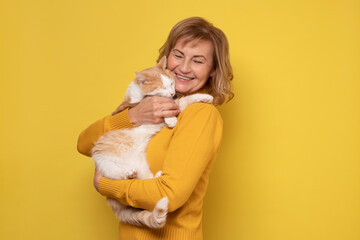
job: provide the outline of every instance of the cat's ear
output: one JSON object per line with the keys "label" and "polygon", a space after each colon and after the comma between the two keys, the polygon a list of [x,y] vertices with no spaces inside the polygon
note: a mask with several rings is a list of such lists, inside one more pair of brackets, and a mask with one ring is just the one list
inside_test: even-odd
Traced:
{"label": "cat's ear", "polygon": [[164,70],[166,70],[167,66],[167,57],[165,56],[163,56],[160,60],[157,65],[158,67]]}
{"label": "cat's ear", "polygon": [[146,82],[146,78],[140,73],[139,72],[135,72],[136,76],[136,78],[140,84],[141,82],[142,84]]}

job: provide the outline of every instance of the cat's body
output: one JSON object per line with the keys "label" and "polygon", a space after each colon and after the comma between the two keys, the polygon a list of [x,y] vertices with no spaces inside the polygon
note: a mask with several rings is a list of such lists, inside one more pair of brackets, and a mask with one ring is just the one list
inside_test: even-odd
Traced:
{"label": "cat's body", "polygon": [[[145,179],[154,177],[150,169],[146,159],[146,149],[151,138],[164,127],[165,123],[168,127],[175,127],[177,120],[176,116],[171,118],[166,118],[164,123],[158,124],[146,124],[130,129],[122,129],[108,132],[101,136],[95,145],[92,150],[92,156],[98,169],[104,177],[112,179],[129,179],[134,178]],[[137,74],[137,78],[131,83],[127,91],[124,102],[120,106],[120,110],[136,105],[139,102],[146,96],[153,95],[165,97],[172,97],[175,93],[175,83],[172,74],[166,68],[166,58],[164,57],[156,66],[145,70]],[[152,228],[159,228],[165,225],[168,206],[168,199],[164,196],[156,205],[153,212],[138,209],[126,206],[113,199],[108,199],[108,202],[114,211],[117,217],[123,222],[139,226],[146,226]],[[186,108],[189,104],[196,102],[203,102],[212,103],[213,97],[207,94],[195,94],[181,98],[178,102],[181,111]],[[162,172],[158,172],[155,177],[160,177]]]}

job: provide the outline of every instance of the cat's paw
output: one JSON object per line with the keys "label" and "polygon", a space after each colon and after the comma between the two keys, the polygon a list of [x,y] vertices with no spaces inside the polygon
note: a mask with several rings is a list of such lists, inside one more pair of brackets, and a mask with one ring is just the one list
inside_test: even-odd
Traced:
{"label": "cat's paw", "polygon": [[128,170],[126,173],[126,178],[129,179],[133,179],[137,177],[137,171],[134,169],[130,169],[132,170]]}
{"label": "cat's paw", "polygon": [[162,175],[162,171],[161,170],[159,171],[155,174],[155,177],[161,177]]}
{"label": "cat's paw", "polygon": [[175,117],[168,117],[170,118],[165,118],[164,120],[166,124],[169,128],[172,128],[176,126],[177,122],[177,118]]}

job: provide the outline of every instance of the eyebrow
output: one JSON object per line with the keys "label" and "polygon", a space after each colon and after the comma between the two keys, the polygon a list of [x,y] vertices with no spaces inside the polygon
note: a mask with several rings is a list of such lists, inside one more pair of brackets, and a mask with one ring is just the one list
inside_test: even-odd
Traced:
{"label": "eyebrow", "polygon": [[[201,58],[203,58],[207,61],[206,57],[202,55],[194,55],[193,58],[203,57]],[[179,50],[174,48],[172,51],[176,51],[183,55],[185,54],[183,52]]]}

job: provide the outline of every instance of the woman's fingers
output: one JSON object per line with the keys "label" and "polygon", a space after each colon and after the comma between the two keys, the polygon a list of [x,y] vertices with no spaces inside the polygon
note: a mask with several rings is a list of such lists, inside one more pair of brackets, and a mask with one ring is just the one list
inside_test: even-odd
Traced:
{"label": "woman's fingers", "polygon": [[160,103],[161,105],[162,110],[179,110],[179,108],[178,104],[177,104],[172,100],[169,101],[171,102],[166,102]]}
{"label": "woman's fingers", "polygon": [[177,116],[180,112],[180,110],[163,110],[161,113],[161,117],[163,118],[167,118]]}
{"label": "woman's fingers", "polygon": [[170,117],[175,116],[179,114],[179,108],[177,104],[171,99],[162,97],[153,96],[151,97],[147,97],[142,100],[139,104],[129,110],[129,118],[134,126],[138,126],[144,124],[155,124],[160,123],[164,121],[164,117]]}
{"label": "woman's fingers", "polygon": [[159,117],[161,118],[177,116],[179,113],[180,112],[179,107],[172,99],[160,97],[152,97],[153,105],[153,112],[155,117]]}

